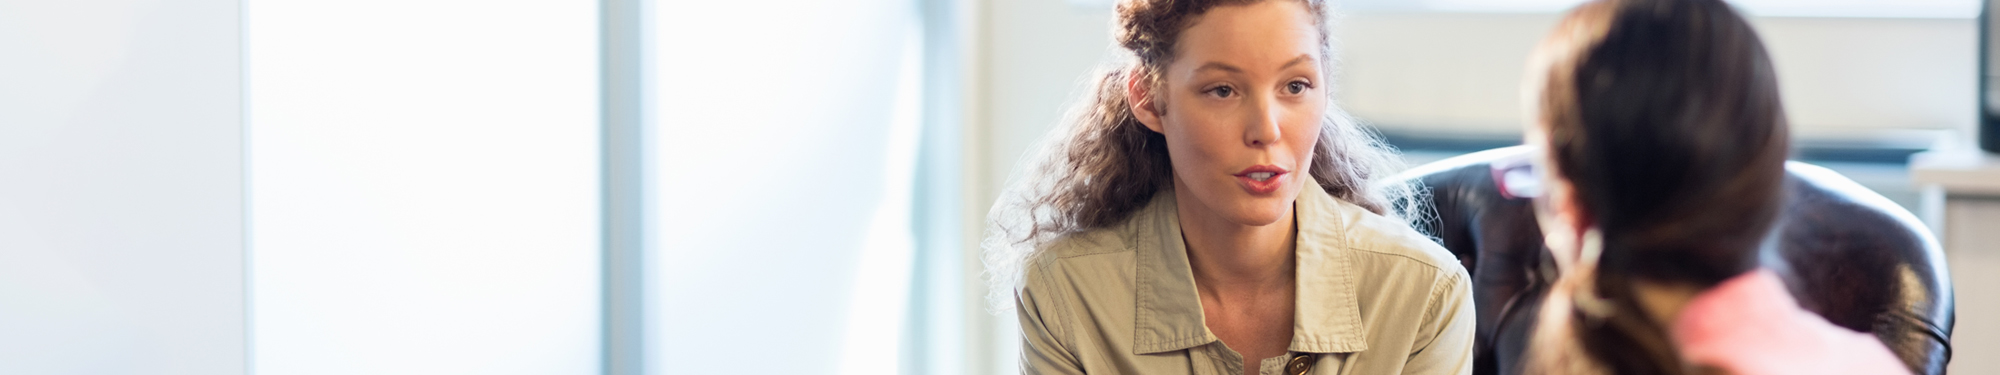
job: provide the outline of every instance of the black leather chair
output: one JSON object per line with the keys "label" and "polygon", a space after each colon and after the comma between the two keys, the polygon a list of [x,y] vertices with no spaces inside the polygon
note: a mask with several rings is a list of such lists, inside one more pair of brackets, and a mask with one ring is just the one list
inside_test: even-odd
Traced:
{"label": "black leather chair", "polygon": [[[1954,320],[1952,291],[1945,260],[1934,236],[1912,214],[1885,198],[1828,169],[1799,162],[1787,164],[1789,197],[1778,224],[1782,243],[1764,257],[1764,265],[1780,274],[1802,306],[1839,326],[1874,334],[1918,374],[1942,374],[1951,355],[1949,339]],[[1541,302],[1554,275],[1529,200],[1506,197],[1498,190],[1490,164],[1523,158],[1528,150],[1519,146],[1482,151],[1417,167],[1399,176],[1406,181],[1418,179],[1434,214],[1416,224],[1456,255],[1471,274],[1477,314],[1476,374],[1516,374]]]}

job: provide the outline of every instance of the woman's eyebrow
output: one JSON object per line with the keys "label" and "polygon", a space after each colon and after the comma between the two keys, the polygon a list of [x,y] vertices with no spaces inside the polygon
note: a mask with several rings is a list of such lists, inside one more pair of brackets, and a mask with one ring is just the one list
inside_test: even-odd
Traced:
{"label": "woman's eyebrow", "polygon": [[1243,70],[1235,66],[1220,62],[1208,62],[1195,69],[1196,72],[1200,72],[1210,70],[1219,70],[1231,73],[1242,73]]}
{"label": "woman's eyebrow", "polygon": [[[1203,64],[1195,69],[1196,73],[1209,70],[1219,70],[1231,73],[1242,73],[1243,69],[1226,63],[1211,61]],[[1310,53],[1302,54],[1280,66],[1277,70],[1283,70],[1302,63],[1316,60]]]}
{"label": "woman's eyebrow", "polygon": [[1286,69],[1298,64],[1315,60],[1311,54],[1302,54],[1283,65],[1278,69],[1281,70]]}

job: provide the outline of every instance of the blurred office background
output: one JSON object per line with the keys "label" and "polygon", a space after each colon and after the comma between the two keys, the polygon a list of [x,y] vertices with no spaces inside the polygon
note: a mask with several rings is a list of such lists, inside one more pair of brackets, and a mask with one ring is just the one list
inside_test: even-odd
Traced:
{"label": "blurred office background", "polygon": [[[1026,151],[1053,126],[1109,51],[1110,0],[561,1],[0,0],[0,374],[688,374],[749,372],[824,374],[1003,374],[1015,372],[1014,316],[988,313],[977,248],[985,212]],[[1910,176],[1909,155],[1969,136],[1976,119],[1978,0],[1740,0],[1774,53],[1801,159],[1831,167],[1924,215],[1939,215]],[[1345,0],[1335,33],[1341,42],[1340,102],[1405,150],[1413,165],[1518,141],[1518,83],[1527,52],[1574,0]],[[2000,291],[1999,262],[1953,260],[1961,299],[1954,372],[2000,372],[2000,327],[1967,311],[1999,311],[1965,295]]]}

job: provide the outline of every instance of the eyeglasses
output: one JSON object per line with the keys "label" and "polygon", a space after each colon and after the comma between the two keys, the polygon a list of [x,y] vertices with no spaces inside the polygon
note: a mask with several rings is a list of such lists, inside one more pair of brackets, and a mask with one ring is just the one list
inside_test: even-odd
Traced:
{"label": "eyeglasses", "polygon": [[1537,165],[1533,156],[1539,151],[1532,151],[1519,156],[1496,161],[1489,163],[1493,179],[1503,196],[1509,199],[1530,199],[1538,197],[1543,193],[1541,169]]}

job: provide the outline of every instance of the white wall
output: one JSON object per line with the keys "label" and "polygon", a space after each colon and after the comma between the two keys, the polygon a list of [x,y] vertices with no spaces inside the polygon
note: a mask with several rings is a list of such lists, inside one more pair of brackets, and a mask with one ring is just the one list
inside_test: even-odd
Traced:
{"label": "white wall", "polygon": [[245,374],[244,208],[238,2],[233,0],[149,0],[42,1],[0,0],[0,372],[23,374]]}
{"label": "white wall", "polygon": [[597,10],[595,2],[408,0],[305,2],[251,0],[246,3],[248,84],[254,367],[258,374],[586,374],[600,372],[601,323]]}
{"label": "white wall", "polygon": [[[964,222],[971,223],[966,251],[970,259],[981,260],[978,242],[985,229],[986,215],[1023,154],[1056,123],[1075,95],[1082,95],[1084,84],[1110,47],[1110,13],[1107,7],[1072,6],[1070,0],[977,0],[981,16],[972,47],[975,63],[971,73],[969,116],[965,131],[966,163]],[[999,315],[989,314],[985,300],[986,282],[975,272],[966,283],[976,286],[976,292],[966,294],[977,301],[967,322],[971,331],[968,367],[991,374],[1017,374],[1019,342],[1018,322],[1011,312]]]}
{"label": "white wall", "polygon": [[650,335],[647,360],[652,374],[704,374],[745,372],[824,374],[891,374],[897,371],[912,262],[911,204],[922,87],[916,2],[900,0],[848,1],[797,0],[769,2],[655,1],[651,48],[655,58],[651,108],[656,117],[649,167],[655,179],[652,233],[658,240],[650,266],[656,275],[648,285]]}
{"label": "white wall", "polygon": [[[1772,53],[1789,115],[1800,136],[1839,139],[1923,138],[1932,130],[1963,130],[1973,122],[1976,66],[1976,26],[1972,19],[1807,18],[1760,18],[1752,20]],[[1557,14],[1410,12],[1347,13],[1335,21],[1335,36],[1343,46],[1339,96],[1344,107],[1384,129],[1425,132],[1454,131],[1506,136],[1518,132],[1520,124],[1518,89],[1527,54],[1558,18]],[[983,54],[981,123],[972,130],[980,135],[981,194],[990,200],[1024,151],[1047,131],[1080,93],[1083,81],[1111,47],[1109,8],[1064,0],[986,1]]]}
{"label": "white wall", "polygon": [[[1791,123],[1800,136],[1847,138],[1869,135],[1861,129],[1952,130],[1969,128],[1974,121],[1976,93],[1976,22],[1968,19],[1800,18],[1761,18],[1752,20],[1771,53]],[[1521,125],[1519,88],[1527,54],[1560,17],[1554,14],[1369,13],[1346,16],[1336,29],[1344,45],[1341,101],[1355,114],[1383,126],[1406,131],[1452,130],[1485,133],[1516,133]]]}

